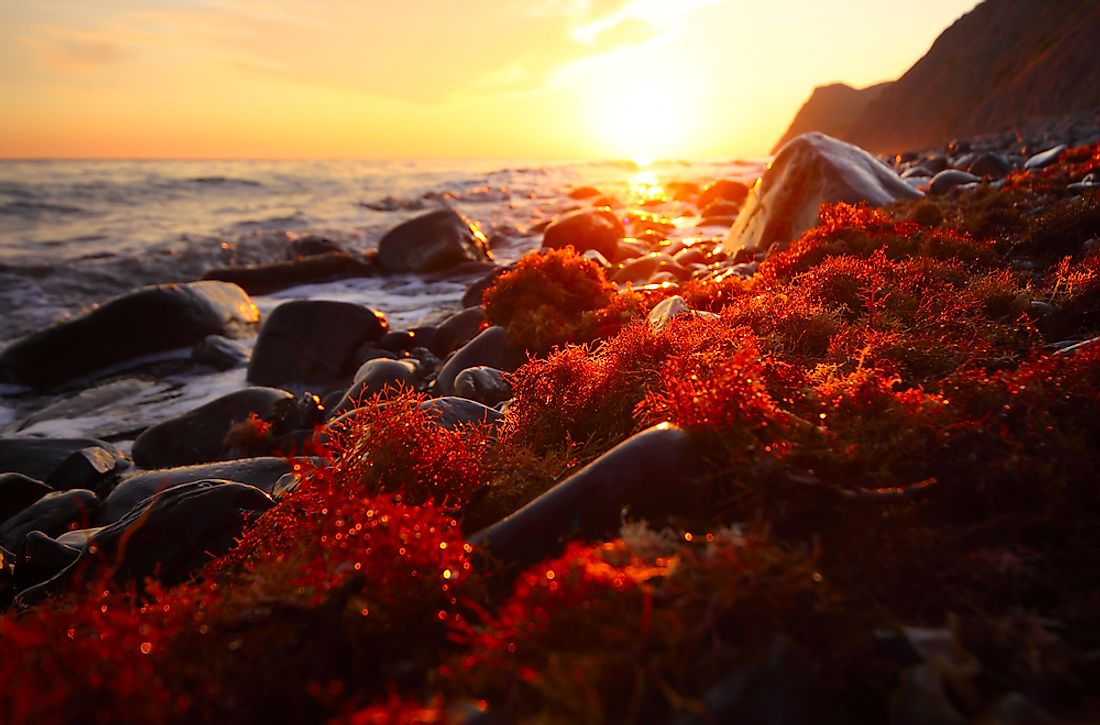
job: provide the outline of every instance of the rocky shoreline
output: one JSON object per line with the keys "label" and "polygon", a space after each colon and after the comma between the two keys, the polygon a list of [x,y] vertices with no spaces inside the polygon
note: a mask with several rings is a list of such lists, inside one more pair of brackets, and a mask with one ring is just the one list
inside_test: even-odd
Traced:
{"label": "rocky shoreline", "polygon": [[[664,184],[639,207],[626,207],[595,189],[575,189],[578,209],[544,225],[540,248],[508,266],[495,266],[490,241],[460,212],[442,208],[397,226],[366,256],[307,239],[285,264],[211,270],[202,281],[144,288],[113,299],[77,319],[25,336],[0,352],[7,382],[35,391],[66,390],[61,415],[126,392],[167,365],[246,370],[248,386],[144,429],[126,449],[98,439],[0,438],[0,636],[0,721],[131,720],[188,722],[215,719],[381,722],[631,721],[1044,722],[1100,716],[1088,684],[1096,673],[1098,511],[1095,482],[1100,356],[1100,138],[1075,147],[1025,130],[881,159],[820,133],[793,138],[758,183]],[[461,311],[405,331],[365,304],[332,300],[286,301],[262,316],[249,294],[368,273],[434,275],[471,283]],[[659,212],[673,204],[691,207],[701,229],[725,224],[726,237],[669,238],[675,222]],[[185,361],[156,361],[189,348]]]}

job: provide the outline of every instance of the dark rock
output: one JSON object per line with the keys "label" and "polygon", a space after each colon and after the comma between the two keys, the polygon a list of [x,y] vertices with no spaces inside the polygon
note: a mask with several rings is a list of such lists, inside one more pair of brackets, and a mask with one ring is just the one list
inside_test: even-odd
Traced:
{"label": "dark rock", "polygon": [[994,152],[986,152],[978,155],[968,166],[966,170],[975,175],[981,177],[1002,178],[1014,169],[1013,164],[1002,154]]}
{"label": "dark rock", "polygon": [[428,400],[421,404],[420,409],[435,412],[438,416],[435,420],[440,427],[451,430],[461,425],[480,424],[497,424],[505,417],[500,412],[475,401],[459,397],[444,396],[439,398]]}
{"label": "dark rock", "polygon": [[0,525],[0,546],[16,552],[29,532],[39,530],[49,536],[57,536],[70,528],[86,526],[95,514],[99,503],[98,499],[92,491],[79,489],[49,493],[14,516],[10,517]]}
{"label": "dark rock", "polygon": [[2,473],[0,477],[0,524],[28,507],[46,495],[55,491],[51,487],[39,481],[19,473]]}
{"label": "dark rock", "polygon": [[81,549],[61,543],[39,531],[31,531],[25,538],[22,548],[16,559],[15,568],[15,589],[21,591],[38,584],[52,577],[73,563],[80,555]]}
{"label": "dark rock", "polygon": [[416,336],[412,331],[390,331],[381,336],[375,343],[381,349],[394,352],[406,352],[417,345]]}
{"label": "dark rock", "polygon": [[195,345],[191,353],[191,361],[198,365],[204,365],[219,370],[229,370],[247,362],[250,354],[249,349],[241,343],[218,335],[210,335]]}
{"label": "dark rock", "polygon": [[184,580],[207,561],[226,552],[233,546],[247,522],[272,507],[274,503],[269,495],[253,487],[232,481],[204,480],[180,485],[164,492],[147,509],[131,512],[116,523],[102,529],[91,537],[75,561],[50,580],[20,594],[21,605],[30,605],[47,596],[64,591],[76,579],[90,580],[106,567],[110,567],[114,580],[121,585],[131,582],[141,584],[145,578],[154,576],[169,586]]}
{"label": "dark rock", "polygon": [[708,205],[702,210],[700,215],[703,219],[736,217],[740,210],[740,204],[734,202],[722,200],[718,200]]}
{"label": "dark rock", "polygon": [[934,155],[927,158],[922,162],[924,167],[926,168],[934,175],[949,168],[948,162],[945,156],[941,155]]}
{"label": "dark rock", "polygon": [[354,354],[363,343],[376,340],[388,330],[388,323],[382,314],[364,306],[345,302],[318,300],[297,300],[284,303],[273,310],[263,324],[249,365],[247,378],[250,383],[275,387],[291,384],[318,385],[338,385],[347,381],[359,363]]}
{"label": "dark rock", "polygon": [[476,336],[486,318],[484,310],[479,306],[474,306],[465,309],[449,317],[437,327],[430,350],[437,355],[444,356],[453,350],[464,345]]}
{"label": "dark rock", "polygon": [[628,439],[503,520],[473,535],[469,540],[474,546],[509,562],[523,565],[532,564],[555,554],[564,538],[575,535],[587,538],[607,536],[620,529],[624,507],[635,518],[657,518],[675,514],[687,498],[684,490],[689,481],[703,472],[702,464],[686,432],[676,427],[663,424],[646,430]]}
{"label": "dark rock", "polygon": [[0,368],[7,370],[14,379],[37,388],[47,388],[152,354],[192,346],[211,334],[235,337],[245,335],[259,320],[259,311],[240,287],[222,282],[206,281],[184,284],[167,284],[143,288],[112,299],[78,318],[31,334],[8,346],[0,356]]}
{"label": "dark rock", "polygon": [[304,257],[316,256],[335,252],[341,252],[345,251],[339,243],[324,236],[310,234],[292,238],[287,249],[288,260]]}
{"label": "dark rock", "polygon": [[386,233],[378,243],[378,260],[384,269],[390,272],[406,272],[425,273],[449,268],[466,261],[491,262],[492,256],[485,237],[465,216],[454,210],[447,208],[428,213],[399,225]]}
{"label": "dark rock", "polygon": [[691,274],[682,267],[670,255],[654,252],[628,262],[612,276],[611,280],[617,283],[634,282],[647,282],[655,275],[661,272],[669,272],[678,279],[685,279]]}
{"label": "dark rock", "polygon": [[365,362],[356,374],[352,384],[347,390],[338,403],[329,410],[328,417],[336,417],[360,406],[363,400],[387,390],[396,390],[400,388],[415,388],[419,378],[416,364],[407,360],[376,359]]}
{"label": "dark rock", "polygon": [[169,468],[219,460],[224,457],[227,449],[225,438],[232,426],[253,414],[270,423],[277,415],[281,407],[289,405],[294,399],[293,395],[285,390],[263,387],[250,387],[221,397],[178,416],[163,421],[149,428],[140,435],[133,444],[132,455],[135,463],[142,468]]}
{"label": "dark rock", "polygon": [[455,395],[464,398],[492,407],[512,397],[512,388],[505,379],[502,371],[486,366],[478,366],[463,370],[454,378],[453,389]]}
{"label": "dark rock", "polygon": [[597,209],[574,213],[561,218],[546,228],[542,244],[544,248],[559,249],[571,246],[579,253],[593,248],[609,259],[615,258],[618,245],[625,235],[623,224],[615,214],[605,209]]}
{"label": "dark rock", "polygon": [[497,267],[486,275],[469,286],[463,296],[461,302],[464,308],[480,306],[484,293],[496,280],[499,276],[510,269],[510,267]]}
{"label": "dark rock", "polygon": [[127,465],[114,449],[93,445],[75,451],[47,476],[45,483],[57,490],[87,489],[97,491],[108,488]]}
{"label": "dark rock", "polygon": [[97,439],[73,438],[0,437],[0,472],[12,472],[19,473],[34,479],[45,481],[73,454],[84,449],[93,447],[103,449],[121,464],[125,460],[122,454],[113,446]]}
{"label": "dark rock", "polygon": [[936,174],[930,182],[928,191],[932,195],[944,195],[961,185],[981,182],[981,178],[970,173],[955,169],[947,169]]}
{"label": "dark rock", "polygon": [[125,478],[104,500],[97,519],[99,524],[108,525],[117,521],[140,504],[158,493],[176,485],[209,479],[222,479],[247,484],[270,494],[278,478],[292,470],[292,465],[283,459],[274,457],[261,457],[144,472]]}
{"label": "dark rock", "polygon": [[852,203],[865,202],[876,207],[900,200],[920,198],[921,194],[899,178],[893,170],[862,149],[819,133],[807,133],[792,140],[783,147],[761,179],[753,188],[736,222],[725,239],[724,246],[731,254],[743,248],[766,249],[777,243],[781,248],[818,222],[820,206],[825,203],[844,202]]}
{"label": "dark rock", "polygon": [[251,295],[265,294],[301,285],[325,282],[341,279],[370,276],[378,272],[370,257],[339,251],[326,252],[289,261],[247,266],[218,268],[210,269],[204,274],[203,279],[234,283]]}
{"label": "dark rock", "polygon": [[680,265],[684,267],[695,264],[705,264],[707,259],[706,253],[701,249],[694,247],[687,247],[677,252],[673,255],[673,259]]}
{"label": "dark rock", "polygon": [[487,366],[510,372],[518,368],[524,360],[524,356],[509,343],[506,330],[498,325],[485,330],[454,354],[441,368],[436,379],[436,392],[441,395],[451,395],[454,391],[454,381],[459,372],[468,368],[480,366]]}
{"label": "dark rock", "polygon": [[900,175],[902,179],[919,178],[923,179],[926,178],[930,178],[934,175],[931,170],[923,166],[915,166],[906,170]]}
{"label": "dark rock", "polygon": [[[743,182],[727,179],[720,179],[706,186],[699,195],[696,204],[697,208],[704,209],[718,202],[728,202],[739,208],[747,198],[749,189]],[[719,214],[714,214],[710,216],[719,216]]]}
{"label": "dark rock", "polygon": [[1025,169],[1029,170],[1037,170],[1042,169],[1055,162],[1062,153],[1068,149],[1068,145],[1060,144],[1054,147],[1030,156],[1024,164]]}

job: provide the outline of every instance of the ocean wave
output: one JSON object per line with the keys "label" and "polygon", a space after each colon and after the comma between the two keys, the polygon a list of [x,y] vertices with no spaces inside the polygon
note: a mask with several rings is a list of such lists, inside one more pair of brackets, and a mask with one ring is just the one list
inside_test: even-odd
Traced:
{"label": "ocean wave", "polygon": [[91,213],[90,211],[81,207],[71,205],[40,201],[18,200],[0,204],[0,215],[16,217],[26,219],[35,220],[48,215],[82,215]]}
{"label": "ocean wave", "polygon": [[183,183],[190,185],[219,186],[219,187],[230,186],[264,187],[262,183],[254,180],[214,175],[216,176],[204,176],[194,177],[183,180]]}

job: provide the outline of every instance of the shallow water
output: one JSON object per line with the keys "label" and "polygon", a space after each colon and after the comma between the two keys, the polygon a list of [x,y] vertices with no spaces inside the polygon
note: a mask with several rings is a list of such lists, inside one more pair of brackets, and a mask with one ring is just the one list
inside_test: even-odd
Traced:
{"label": "shallow water", "polygon": [[[569,199],[570,189],[591,185],[633,207],[676,220],[678,236],[724,233],[720,228],[694,228],[696,211],[690,204],[661,199],[662,184],[675,180],[705,184],[718,178],[755,179],[762,169],[761,161],[661,162],[641,170],[630,162],[567,163],[435,160],[347,161],[0,161],[0,303],[8,313],[0,318],[0,342],[68,318],[102,300],[146,284],[197,279],[211,267],[283,260],[293,235],[321,234],[352,250],[372,249],[385,231],[407,219],[446,204],[458,209],[479,224],[487,236],[509,239],[494,250],[499,262],[508,262],[540,242],[531,228],[572,208],[587,207],[589,202]],[[190,370],[160,378],[150,385],[97,391],[70,405],[73,394],[40,396],[10,388],[0,390],[0,433],[98,436],[124,442],[148,424],[196,406],[244,385],[244,369],[221,373]],[[393,328],[402,329],[435,312],[458,308],[464,284],[399,275],[302,286],[254,299],[264,313],[286,299],[338,299],[366,304],[385,313]],[[30,419],[37,411],[60,402],[66,403]]]}

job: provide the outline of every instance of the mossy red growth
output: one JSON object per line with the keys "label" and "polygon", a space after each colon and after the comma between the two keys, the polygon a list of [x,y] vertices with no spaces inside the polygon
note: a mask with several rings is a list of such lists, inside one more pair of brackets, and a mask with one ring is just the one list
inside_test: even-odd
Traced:
{"label": "mossy red growth", "polygon": [[639,311],[640,299],[631,293],[620,294],[616,286],[607,280],[603,270],[598,264],[579,255],[571,247],[560,250],[550,250],[522,258],[513,269],[499,276],[484,293],[483,303],[489,323],[508,327],[511,343],[536,354],[547,354],[553,347],[568,343],[583,343],[615,333]]}

